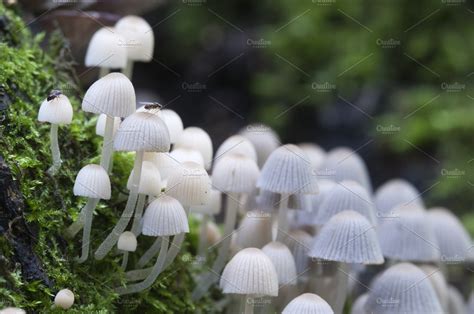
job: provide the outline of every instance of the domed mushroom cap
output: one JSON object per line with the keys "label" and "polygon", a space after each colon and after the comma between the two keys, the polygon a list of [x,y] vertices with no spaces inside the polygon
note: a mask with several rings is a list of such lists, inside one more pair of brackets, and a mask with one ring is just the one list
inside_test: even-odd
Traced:
{"label": "domed mushroom cap", "polygon": [[278,296],[278,275],[272,262],[260,249],[254,248],[247,248],[240,251],[228,262],[223,271],[220,281],[220,286],[225,294],[239,294],[263,296]]}
{"label": "domed mushroom cap", "polygon": [[202,154],[204,161],[205,165],[205,169],[210,169],[212,163],[213,153],[213,147],[211,139],[207,132],[200,128],[196,127],[189,127],[184,129],[175,144],[174,148],[188,148],[193,149],[198,151]]}
{"label": "domed mushroom cap", "polygon": [[311,163],[312,168],[315,170],[319,169],[323,163],[326,157],[326,152],[319,146],[313,143],[302,143],[298,145],[305,153],[308,157]]}
{"label": "domed mushroom cap", "polygon": [[185,148],[177,148],[173,150],[169,153],[170,158],[174,158],[176,162],[175,166],[184,162],[190,162],[188,161],[194,162],[204,167],[204,160],[201,153],[198,151],[193,149]]}
{"label": "domed mushroom cap", "polygon": [[61,289],[56,295],[54,301],[55,305],[63,309],[69,309],[74,303],[74,299],[75,299],[74,295],[72,291],[68,289]]}
{"label": "domed mushroom cap", "polygon": [[441,262],[456,262],[463,261],[468,257],[471,246],[471,241],[470,236],[456,216],[446,209],[442,208],[434,208],[426,212],[434,232],[441,255]]}
{"label": "domed mushroom cap", "polygon": [[189,230],[187,215],[183,207],[177,199],[167,195],[161,195],[148,206],[143,217],[143,234],[149,236],[170,236],[182,233],[187,233]]}
{"label": "domed mushroom cap", "polygon": [[283,310],[282,314],[303,314],[301,313],[310,314],[332,314],[334,313],[330,305],[323,299],[319,296],[315,294],[309,293],[304,293],[291,301]]}
{"label": "domed mushroom cap", "polygon": [[364,294],[360,295],[354,302],[351,309],[351,314],[369,314],[365,309],[365,304],[369,296],[368,292]]}
{"label": "domed mushroom cap", "polygon": [[365,309],[368,313],[385,313],[389,314],[394,313],[442,313],[443,311],[435,292],[425,274],[417,267],[412,264],[406,263],[402,263],[393,266],[383,272],[372,284],[369,296],[366,302]]}
{"label": "domed mushroom cap", "polygon": [[136,106],[136,100],[134,87],[128,78],[123,73],[113,72],[103,77],[91,85],[84,96],[82,104],[82,109],[87,112],[99,114],[103,113],[115,117],[126,117],[135,112]]}
{"label": "domed mushroom cap", "polygon": [[120,250],[129,252],[133,252],[136,250],[137,246],[137,240],[135,234],[129,231],[124,231],[119,237],[117,244],[117,248]]}
{"label": "domed mushroom cap", "polygon": [[425,273],[431,283],[431,284],[434,289],[441,307],[445,310],[447,310],[448,302],[448,286],[445,278],[440,268],[431,265],[426,264],[418,267]]}
{"label": "domed mushroom cap", "polygon": [[280,143],[278,135],[273,131],[270,127],[263,124],[250,124],[240,131],[240,135],[248,139],[253,145],[255,149],[257,154],[258,162],[259,167],[262,167],[266,161],[268,157],[273,151],[279,147]]}
{"label": "domed mushroom cap", "polygon": [[[462,295],[454,286],[448,286],[448,307],[447,312],[450,313],[467,314],[466,307],[463,296]],[[471,313],[473,312],[468,312]]]}
{"label": "domed mushroom cap", "polygon": [[[104,114],[100,114],[97,120],[96,127],[96,134],[103,137],[105,135],[106,119],[106,115]],[[114,117],[113,135],[115,135],[121,122],[121,118],[119,117]]]}
{"label": "domed mushroom cap", "polygon": [[278,282],[280,286],[289,285],[296,285],[297,281],[297,277],[295,261],[293,256],[291,252],[286,245],[282,243],[274,241],[269,243],[262,248],[263,253],[265,253],[270,259],[275,267],[278,277]]}
{"label": "domed mushroom cap", "polygon": [[323,227],[315,239],[313,246],[309,253],[309,256],[332,261],[338,261],[348,263],[377,264],[382,264],[384,260],[381,249],[377,240],[377,235],[374,226],[363,216],[357,212],[351,210],[341,212],[332,217]]}
{"label": "domed mushroom cap", "polygon": [[269,156],[262,169],[261,174],[257,183],[257,187],[272,192],[290,194],[314,194],[318,193],[318,188],[315,175],[314,175],[307,157],[301,149],[294,145],[290,144],[282,146],[277,149]]}
{"label": "domed mushroom cap", "polygon": [[303,195],[309,198],[309,202],[308,209],[298,212],[295,222],[297,227],[304,226],[311,226],[317,224],[317,217],[322,201],[337,184],[333,181],[323,179],[318,180],[319,193],[317,194]]}
{"label": "domed mushroom cap", "polygon": [[124,45],[126,39],[118,33],[113,27],[103,27],[94,33],[89,43],[85,58],[85,66],[90,67],[119,68],[121,69],[126,66],[127,58],[127,51]]}
{"label": "domed mushroom cap", "polygon": [[56,97],[49,101],[46,98],[41,104],[38,115],[38,122],[47,122],[53,124],[69,124],[72,122],[73,114],[73,109],[71,104],[67,96],[61,93],[60,95]]}
{"label": "domed mushroom cap", "polygon": [[107,172],[99,165],[91,164],[83,167],[79,172],[76,177],[75,183],[73,189],[74,195],[92,198],[109,200],[111,196],[111,186],[110,179]]}
{"label": "domed mushroom cap", "polygon": [[352,180],[357,182],[367,189],[370,193],[372,190],[370,180],[366,165],[360,156],[354,151],[345,147],[340,147],[329,151],[323,163],[320,168],[320,173],[325,173],[328,177],[326,178],[339,182],[346,180]]}
{"label": "domed mushroom cap", "polygon": [[393,209],[393,213],[391,217],[384,217],[378,229],[378,234],[379,240],[384,256],[395,260],[406,261],[430,262],[439,260],[440,254],[435,235],[431,225],[428,220],[425,210],[411,205],[400,205]]}
{"label": "domed mushroom cap", "polygon": [[175,143],[180,136],[183,131],[183,123],[180,117],[175,111],[168,109],[164,109],[159,111],[159,117],[163,120],[167,127],[169,131],[170,135],[170,141],[172,144]]}
{"label": "domed mushroom cap", "polygon": [[116,23],[115,28],[117,32],[125,38],[125,42],[123,44],[127,50],[127,58],[134,61],[143,61],[148,62],[152,60],[154,47],[154,36],[153,31],[149,24],[142,18],[137,16],[130,15],[122,18]]}
{"label": "domed mushroom cap", "polygon": [[198,206],[208,204],[211,186],[211,182],[206,170],[196,163],[190,162],[185,162],[179,167],[175,173],[172,173],[168,179],[166,191],[169,195],[178,199],[183,206]]}
{"label": "domed mushroom cap", "polygon": [[237,154],[229,154],[217,160],[213,172],[212,182],[216,189],[224,192],[251,193],[254,189],[260,172],[255,161],[243,155]]}
{"label": "domed mushroom cap", "polygon": [[342,181],[335,186],[326,194],[319,207],[318,213],[315,219],[315,223],[321,225],[325,223],[336,214],[345,210],[353,210],[358,212],[368,219],[372,224],[376,224],[375,210],[370,196],[366,189],[355,181]]}
{"label": "domed mushroom cap", "polygon": [[23,309],[14,307],[8,307],[6,308],[0,309],[0,314],[26,314],[26,313]]}
{"label": "domed mushroom cap", "polygon": [[250,247],[261,248],[268,243],[272,241],[272,218],[271,213],[266,212],[258,210],[251,210],[253,211],[248,211],[241,221],[239,227],[236,231],[236,245],[241,248],[246,248]]}
{"label": "domed mushroom cap", "polygon": [[221,192],[217,190],[211,189],[209,198],[208,202],[204,205],[195,205],[190,207],[190,211],[194,213],[197,213],[211,215],[216,215],[220,213],[221,208],[222,196]]}
{"label": "domed mushroom cap", "polygon": [[243,136],[239,135],[233,135],[225,140],[219,147],[216,152],[215,157],[216,160],[228,155],[233,154],[237,154],[242,155],[251,159],[257,163],[257,154],[255,148],[251,142]]}
{"label": "domed mushroom cap", "polygon": [[160,173],[163,184],[166,185],[166,181],[171,174],[176,172],[180,167],[180,162],[175,158],[170,156],[170,153],[145,152],[144,156],[144,160],[152,162],[158,169]]}
{"label": "domed mushroom cap", "polygon": [[158,152],[168,152],[170,148],[170,141],[168,129],[162,120],[157,116],[151,113],[145,112],[136,112],[125,119],[121,124],[116,134],[114,142],[114,149],[117,151],[135,151]]}
{"label": "domed mushroom cap", "polygon": [[374,200],[375,205],[378,211],[381,215],[389,213],[392,209],[398,205],[407,204],[407,203],[418,207],[425,208],[420,193],[412,184],[405,180],[401,179],[393,179],[386,182],[377,189],[375,193]]}
{"label": "domed mushroom cap", "polygon": [[[152,162],[148,161],[143,161],[142,168],[138,190],[138,193],[141,194],[156,196],[161,193],[162,184],[160,174],[156,166]],[[132,170],[127,183],[127,189],[132,190],[132,188],[134,171]]]}
{"label": "domed mushroom cap", "polygon": [[292,253],[293,257],[294,256],[297,274],[301,275],[307,271],[309,264],[309,258],[308,253],[310,249],[313,239],[311,235],[306,232],[302,230],[294,230],[289,232],[287,237],[285,237],[285,243]]}

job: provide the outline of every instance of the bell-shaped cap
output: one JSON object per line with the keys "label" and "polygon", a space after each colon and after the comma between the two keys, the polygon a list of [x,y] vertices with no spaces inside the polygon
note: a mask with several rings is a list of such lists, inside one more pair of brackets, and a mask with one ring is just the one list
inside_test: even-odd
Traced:
{"label": "bell-shaped cap", "polygon": [[111,185],[109,176],[107,172],[99,165],[91,164],[83,167],[79,172],[76,177],[75,183],[73,189],[73,193],[77,196],[81,196],[90,198],[103,199],[108,200],[111,196]]}
{"label": "bell-shaped cap", "polygon": [[163,120],[167,127],[169,131],[170,137],[170,141],[173,145],[181,135],[183,131],[183,123],[180,117],[175,111],[168,109],[164,109],[159,111],[159,117]]}
{"label": "bell-shaped cap", "polygon": [[[138,193],[141,194],[155,196],[159,195],[161,193],[162,185],[160,174],[156,166],[152,162],[148,161],[143,161],[142,168],[138,190]],[[132,170],[127,183],[127,189],[132,190],[132,186],[134,171]]]}
{"label": "bell-shaped cap", "polygon": [[221,210],[222,196],[221,192],[217,190],[211,188],[208,202],[204,205],[199,205],[191,206],[190,211],[194,213],[204,214],[211,215],[215,215],[219,214]]}
{"label": "bell-shaped cap", "polygon": [[375,228],[366,218],[356,211],[351,210],[347,211],[343,211],[335,215],[324,225],[319,233],[316,237],[312,248],[309,253],[309,256],[325,260],[336,261],[347,263],[374,264],[382,264],[384,260],[380,246],[377,239]]}
{"label": "bell-shaped cap", "polygon": [[317,217],[319,210],[321,204],[323,200],[329,193],[337,184],[333,181],[325,179],[318,180],[319,194],[302,195],[309,198],[309,204],[307,208],[303,208],[306,209],[298,212],[295,218],[295,227],[307,226],[311,226],[315,225],[317,221]]}
{"label": "bell-shaped cap", "polygon": [[117,248],[120,250],[128,252],[133,252],[136,250],[137,246],[137,239],[134,233],[133,233],[129,231],[124,231],[119,237],[117,244]]}
{"label": "bell-shaped cap", "polygon": [[370,195],[364,187],[355,181],[341,181],[329,191],[320,204],[317,216],[316,215],[315,223],[321,225],[326,223],[331,217],[340,212],[346,210],[353,210],[360,213],[369,220],[371,224],[376,224],[375,210]]}
{"label": "bell-shaped cap", "polygon": [[254,189],[260,173],[259,169],[255,161],[243,155],[237,154],[229,154],[217,160],[213,172],[212,183],[215,188],[223,192],[245,193],[250,194]]}
{"label": "bell-shaped cap", "polygon": [[250,247],[261,248],[268,243],[272,241],[272,218],[271,213],[266,212],[259,210],[252,210],[248,211],[241,221],[239,226],[236,231],[236,245],[241,248],[248,248]]}
{"label": "bell-shaped cap", "polygon": [[263,253],[265,253],[270,259],[275,267],[278,277],[278,282],[280,286],[291,285],[296,285],[297,281],[297,277],[295,261],[293,256],[291,252],[286,245],[282,243],[274,241],[267,244],[262,248]]}
{"label": "bell-shaped cap", "polygon": [[282,314],[301,314],[303,313],[308,314],[332,314],[334,313],[331,307],[324,299],[317,295],[312,293],[304,293],[293,299],[283,310]]}
{"label": "bell-shaped cap", "polygon": [[464,303],[464,299],[461,293],[453,286],[449,285],[448,288],[448,304],[447,313],[451,313],[468,314],[466,310],[466,304]]}
{"label": "bell-shaped cap", "polygon": [[180,162],[174,158],[170,156],[170,153],[145,152],[144,156],[144,160],[152,162],[158,169],[160,173],[163,184],[166,185],[166,181],[170,175],[178,170],[180,166]]}
{"label": "bell-shaped cap", "polygon": [[445,208],[433,208],[427,212],[428,219],[432,226],[441,255],[441,262],[450,263],[455,263],[465,261],[468,257],[472,246],[470,236],[462,224],[455,215]]}
{"label": "bell-shaped cap", "polygon": [[204,161],[205,165],[205,169],[209,170],[211,166],[212,162],[213,154],[213,147],[211,139],[207,132],[200,128],[196,127],[189,127],[185,128],[179,137],[174,146],[176,148],[186,148],[193,149],[198,151],[202,154]]}
{"label": "bell-shaped cap", "polygon": [[443,310],[439,302],[435,292],[429,280],[426,280],[426,276],[424,272],[414,265],[409,263],[402,263],[393,266],[386,270],[377,278],[376,278],[371,286],[370,293],[365,305],[365,310],[369,313],[385,313],[389,314],[394,313],[443,313]]}
{"label": "bell-shaped cap", "polygon": [[148,112],[137,112],[127,117],[124,121],[123,121],[117,131],[114,142],[114,149],[117,151],[133,151],[156,152],[168,152],[170,148],[170,141],[168,129],[162,120],[157,116]]}
{"label": "bell-shaped cap", "polygon": [[371,314],[365,310],[365,304],[370,294],[366,293],[357,297],[357,298],[354,302],[351,308],[351,314]]}
{"label": "bell-shaped cap", "polygon": [[7,308],[0,309],[0,314],[26,314],[26,311],[22,310],[24,309],[13,307],[5,307]]}
{"label": "bell-shaped cap", "polygon": [[205,169],[201,166],[192,162],[184,162],[168,179],[166,191],[169,195],[179,200],[183,206],[198,206],[208,204],[211,186],[210,179]]}
{"label": "bell-shaped cap", "polygon": [[176,166],[184,162],[194,162],[204,167],[204,160],[201,153],[199,151],[192,149],[184,147],[182,148],[178,148],[174,149],[170,152],[169,156],[175,160],[175,166]]}
{"label": "bell-shaped cap", "polygon": [[279,147],[268,158],[263,167],[257,185],[261,189],[277,193],[286,194],[318,194],[318,188],[315,174],[312,170],[307,156],[301,149],[294,145],[290,144]]}
{"label": "bell-shaped cap", "polygon": [[152,61],[154,49],[154,34],[150,25],[142,17],[131,15],[123,17],[115,24],[116,31],[125,38],[125,42],[123,44],[127,50],[127,59],[135,61],[142,61],[147,62]]}
{"label": "bell-shaped cap", "polygon": [[120,68],[121,69],[125,68],[127,60],[127,51],[123,43],[125,42],[125,38],[118,33],[113,27],[103,27],[94,33],[89,43],[85,58],[85,65],[88,67],[100,67],[112,69]]}
{"label": "bell-shaped cap", "polygon": [[168,195],[162,195],[154,200],[147,208],[143,217],[143,235],[156,237],[159,236],[170,236],[189,232],[188,220],[184,208],[178,200]]}
{"label": "bell-shaped cap", "polygon": [[438,298],[439,303],[444,310],[447,310],[448,302],[448,285],[444,276],[440,268],[428,264],[424,264],[419,266],[419,267],[426,275],[431,283],[432,287],[433,287]]}
{"label": "bell-shaped cap", "polygon": [[240,131],[240,135],[248,139],[253,145],[255,149],[257,154],[258,162],[259,167],[262,167],[272,152],[280,146],[280,141],[278,136],[270,127],[263,124],[252,124],[247,126]]}
{"label": "bell-shaped cap", "polygon": [[243,155],[251,159],[257,163],[257,154],[255,148],[251,142],[243,136],[239,135],[233,135],[225,140],[219,147],[216,152],[215,157],[215,162],[219,159],[227,155],[234,154],[238,154]]}
{"label": "bell-shaped cap", "polygon": [[73,109],[71,104],[67,96],[63,94],[61,94],[50,100],[45,99],[42,103],[39,110],[38,117],[38,121],[43,122],[47,122],[53,124],[69,124],[72,122],[73,114]]}
{"label": "bell-shaped cap", "polygon": [[75,299],[74,295],[72,291],[68,289],[61,289],[56,295],[54,301],[55,306],[59,307],[63,309],[69,309],[74,303],[74,299]]}
{"label": "bell-shaped cap", "polygon": [[391,217],[385,217],[379,225],[378,232],[379,240],[384,256],[388,258],[401,261],[430,262],[438,261],[440,258],[440,252],[433,229],[427,217],[426,211],[424,209],[410,205],[399,205],[392,210],[393,212]]}
{"label": "bell-shaped cap", "polygon": [[312,236],[308,233],[302,230],[297,229],[289,232],[287,237],[284,238],[285,243],[292,253],[294,257],[297,273],[299,276],[307,272],[309,264],[309,258],[308,253],[312,244],[313,240]]}
{"label": "bell-shaped cap", "polygon": [[272,262],[260,249],[254,248],[247,248],[240,251],[228,262],[223,271],[220,281],[220,286],[223,290],[223,294],[239,294],[261,296],[278,296],[278,275]]}
{"label": "bell-shaped cap", "polygon": [[364,187],[371,193],[372,189],[367,168],[362,158],[354,151],[345,147],[339,147],[328,152],[325,159],[318,172],[320,178],[324,178],[340,182],[346,180],[356,181]]}
{"label": "bell-shaped cap", "polygon": [[[105,135],[106,119],[106,115],[104,114],[100,114],[97,120],[96,127],[96,134],[103,137]],[[114,117],[113,135],[115,135],[121,122],[121,118],[119,117]]]}
{"label": "bell-shaped cap", "polygon": [[376,191],[374,197],[374,202],[378,212],[380,216],[381,215],[389,214],[392,209],[398,205],[406,204],[410,204],[414,206],[424,208],[423,199],[422,201],[421,194],[412,184],[405,180],[401,179],[393,179],[386,182],[379,187]]}
{"label": "bell-shaped cap", "polygon": [[313,143],[300,143],[302,144],[298,144],[298,145],[308,157],[312,167],[314,170],[318,170],[320,168],[324,161],[326,157],[326,152],[319,146]]}
{"label": "bell-shaped cap", "polygon": [[126,117],[135,112],[136,106],[136,99],[134,87],[128,78],[124,74],[116,72],[112,72],[101,78],[91,85],[84,96],[82,103],[82,109],[87,112],[98,114],[104,114],[115,117]]}

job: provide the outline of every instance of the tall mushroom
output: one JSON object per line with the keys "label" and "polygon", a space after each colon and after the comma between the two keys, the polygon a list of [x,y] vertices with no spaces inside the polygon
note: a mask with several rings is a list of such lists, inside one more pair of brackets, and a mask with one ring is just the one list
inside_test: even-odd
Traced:
{"label": "tall mushroom", "polygon": [[412,184],[405,180],[401,179],[391,179],[380,186],[375,192],[374,199],[374,203],[376,207],[378,212],[378,216],[385,216],[389,214],[392,209],[398,205],[406,204],[410,204],[419,207],[424,208],[423,201],[421,197],[421,194]]}
{"label": "tall mushroom", "polygon": [[213,146],[212,141],[210,137],[207,132],[200,128],[196,127],[186,127],[183,131],[174,144],[174,148],[186,148],[195,150],[200,152],[204,160],[204,167],[207,171],[211,168],[213,155]]}

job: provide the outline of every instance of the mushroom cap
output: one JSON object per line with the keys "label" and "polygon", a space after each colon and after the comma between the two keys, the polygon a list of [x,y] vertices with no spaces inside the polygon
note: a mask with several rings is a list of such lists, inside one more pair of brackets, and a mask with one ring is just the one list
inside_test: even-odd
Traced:
{"label": "mushroom cap", "polygon": [[124,231],[119,237],[117,244],[117,248],[120,250],[129,252],[133,252],[136,250],[137,246],[137,239],[135,235],[135,234],[129,231]]}
{"label": "mushroom cap", "polygon": [[351,314],[369,314],[365,309],[365,304],[369,296],[369,294],[367,293],[365,293],[361,295],[357,297],[357,298],[354,302],[351,309]]}
{"label": "mushroom cap", "polygon": [[409,203],[415,206],[419,207],[424,208],[423,200],[422,200],[420,192],[410,183],[408,181],[401,179],[391,179],[380,186],[376,191],[374,197],[374,202],[378,212],[380,216],[389,213],[395,207],[402,204]]}
{"label": "mushroom cap", "polygon": [[[157,167],[153,163],[149,161],[143,161],[142,168],[138,190],[138,193],[147,195],[156,196],[161,193],[162,185],[160,174]],[[132,190],[132,187],[134,171],[132,170],[127,182],[127,189]]]}
{"label": "mushroom cap", "polygon": [[297,281],[297,277],[295,261],[293,256],[291,252],[286,245],[282,243],[274,241],[267,244],[262,248],[263,253],[265,253],[270,259],[275,267],[278,277],[278,282],[280,286],[289,285],[296,285]]}
{"label": "mushroom cap", "polygon": [[283,310],[282,314],[303,314],[301,313],[310,314],[332,314],[334,313],[331,307],[324,299],[317,295],[312,293],[304,293],[293,299]]}
{"label": "mushroom cap", "polygon": [[375,209],[368,191],[361,185],[354,181],[341,181],[326,194],[319,207],[318,213],[315,219],[315,223],[321,225],[326,223],[331,217],[340,212],[346,210],[353,210],[358,212],[368,219],[372,224],[376,224],[377,222],[375,215]]}
{"label": "mushroom cap", "polygon": [[192,162],[183,162],[177,170],[169,176],[167,184],[167,194],[174,197],[180,201],[183,206],[198,206],[208,204],[211,186],[210,179],[205,169],[201,166]]}
{"label": "mushroom cap", "polygon": [[55,305],[63,309],[69,309],[74,303],[74,295],[72,291],[68,289],[61,289],[56,295],[54,301]]}
{"label": "mushroom cap", "polygon": [[191,206],[190,209],[191,212],[210,215],[216,215],[220,213],[221,209],[222,196],[221,192],[217,190],[211,189],[209,199],[207,204],[203,205],[199,205]]}
{"label": "mushroom cap", "polygon": [[323,200],[329,193],[337,184],[333,181],[323,179],[318,180],[319,193],[317,194],[303,195],[309,198],[309,204],[308,208],[304,208],[305,210],[298,212],[295,219],[295,227],[307,226],[311,226],[315,225],[320,206]]}
{"label": "mushroom cap", "polygon": [[369,313],[382,313],[386,314],[405,313],[442,313],[443,311],[435,292],[429,280],[425,280],[426,276],[424,272],[414,265],[409,263],[402,263],[392,266],[386,270],[372,283],[370,293],[365,305],[365,310]]}
{"label": "mushroom cap", "polygon": [[297,145],[305,152],[305,153],[308,157],[311,163],[312,168],[315,170],[319,169],[323,163],[326,157],[326,153],[324,149],[323,149],[319,146],[313,143],[302,143]]}
{"label": "mushroom cap", "polygon": [[382,264],[384,260],[380,246],[378,242],[375,227],[366,218],[356,211],[350,210],[343,211],[333,216],[322,228],[317,236],[309,253],[309,257],[314,257],[326,260],[348,263],[375,264]]}
{"label": "mushroom cap", "polygon": [[302,274],[307,271],[309,264],[310,260],[308,255],[311,245],[313,241],[313,237],[308,233],[302,230],[294,230],[289,232],[287,237],[285,237],[285,243],[292,253],[293,257],[294,256],[297,274]]}
{"label": "mushroom cap", "polygon": [[402,261],[431,262],[440,260],[440,253],[433,229],[429,221],[425,210],[413,205],[399,205],[393,209],[393,213],[392,217],[385,217],[379,225],[378,232],[379,240],[384,256],[391,259]]}
{"label": "mushroom cap", "polygon": [[150,25],[142,17],[131,15],[123,17],[115,24],[116,31],[125,38],[124,46],[126,47],[127,53],[127,59],[135,61],[141,61],[148,62],[152,60],[154,48],[154,34]]}
{"label": "mushroom cap", "polygon": [[426,212],[427,216],[434,232],[441,255],[441,261],[446,263],[463,261],[469,258],[470,250],[472,246],[470,236],[462,224],[456,216],[448,210],[443,208],[434,208]]}
{"label": "mushroom cap", "polygon": [[278,296],[278,275],[272,262],[260,249],[254,248],[247,248],[240,251],[228,262],[223,271],[220,281],[220,286],[223,290],[223,294],[239,294],[263,296]]}
{"label": "mushroom cap", "polygon": [[187,215],[181,203],[176,199],[167,195],[162,195],[154,200],[147,208],[143,217],[143,234],[149,236],[170,236],[182,233],[188,233],[189,229]]}
{"label": "mushroom cap", "polygon": [[107,172],[104,168],[99,165],[94,164],[90,164],[83,167],[79,172],[76,177],[75,183],[73,188],[73,192],[75,196],[81,196],[90,198],[103,199],[107,200],[111,198],[111,185],[109,176]]}
{"label": "mushroom cap", "polygon": [[467,314],[466,310],[466,306],[464,302],[464,299],[461,293],[453,286],[449,285],[448,288],[448,304],[447,313]]}
{"label": "mushroom cap", "polygon": [[226,154],[226,155],[218,159],[214,167],[212,179],[213,186],[217,189],[223,192],[228,192],[245,193],[250,194],[254,189],[260,173],[258,166],[255,161],[243,155],[237,154]]}
{"label": "mushroom cap", "polygon": [[159,117],[163,120],[167,127],[169,131],[170,135],[170,141],[173,145],[181,135],[183,131],[183,123],[180,117],[175,111],[168,109],[163,109],[159,111]]}
{"label": "mushroom cap", "polygon": [[432,287],[433,287],[438,298],[439,303],[444,310],[447,310],[449,294],[448,296],[448,285],[444,276],[440,268],[430,265],[426,264],[424,265],[420,265],[419,267],[426,275],[431,283]]}
{"label": "mushroom cap", "polygon": [[82,104],[82,109],[87,112],[98,114],[103,113],[115,117],[126,117],[134,113],[136,109],[136,99],[134,87],[131,82],[123,73],[114,72],[106,75],[93,83],[85,93]]}
{"label": "mushroom cap", "polygon": [[24,309],[13,307],[8,307],[0,310],[0,314],[26,314],[26,311],[22,310]]}
{"label": "mushroom cap", "polygon": [[252,210],[248,211],[241,221],[239,226],[236,231],[236,245],[241,248],[246,248],[250,247],[261,248],[272,240],[272,218],[271,213],[266,212],[258,210]]}
{"label": "mushroom cap", "polygon": [[53,124],[69,124],[72,122],[73,114],[73,109],[71,104],[67,96],[62,94],[49,101],[46,98],[41,104],[38,115],[38,122],[47,122]]}
{"label": "mushroom cap", "polygon": [[273,151],[266,161],[262,169],[261,174],[257,182],[257,187],[271,192],[289,194],[314,194],[318,193],[318,187],[315,176],[311,168],[310,162],[305,154],[301,149],[294,145],[288,144],[280,147]]}
{"label": "mushroom cap", "polygon": [[170,153],[145,152],[144,156],[144,160],[152,162],[158,169],[160,173],[162,181],[165,186],[167,180],[170,175],[178,170],[181,164],[174,158],[170,156]]}
{"label": "mushroom cap", "polygon": [[320,177],[328,176],[327,179],[331,179],[337,182],[340,182],[346,180],[352,180],[357,182],[367,189],[370,193],[372,190],[368,170],[362,158],[353,150],[345,147],[338,147],[328,152],[324,161],[320,168]]}
{"label": "mushroom cap", "polygon": [[122,69],[125,68],[127,61],[127,51],[124,45],[126,39],[118,33],[113,27],[103,27],[94,33],[89,43],[85,57],[85,65],[88,67],[118,68]]}
{"label": "mushroom cap", "polygon": [[174,148],[184,148],[182,147],[193,149],[198,151],[202,154],[204,161],[205,165],[205,169],[209,170],[211,166],[212,162],[213,154],[213,148],[212,141],[210,137],[207,132],[200,128],[196,127],[189,127],[185,128],[175,143]]}
{"label": "mushroom cap", "polygon": [[244,137],[248,139],[253,145],[255,149],[257,154],[258,162],[259,167],[262,167],[266,161],[268,157],[273,151],[279,147],[280,141],[278,136],[270,127],[263,124],[251,124],[242,129],[239,133]]}
{"label": "mushroom cap", "polygon": [[114,149],[117,151],[134,151],[157,152],[168,152],[170,148],[170,141],[168,129],[162,120],[157,116],[151,113],[145,112],[136,112],[123,120],[116,134],[114,142]]}
{"label": "mushroom cap", "polygon": [[216,152],[215,157],[216,160],[228,155],[233,154],[238,154],[243,155],[251,159],[257,163],[257,154],[254,145],[246,138],[240,135],[233,135],[225,140],[219,147]]}
{"label": "mushroom cap", "polygon": [[[106,121],[106,115],[104,114],[100,114],[97,120],[96,127],[96,134],[100,136],[104,137],[105,133]],[[114,117],[113,135],[115,135],[121,122],[121,118],[119,117]]]}
{"label": "mushroom cap", "polygon": [[170,157],[176,160],[176,165],[178,165],[184,162],[194,162],[204,167],[204,160],[201,153],[197,150],[184,147],[183,148],[179,148],[173,149],[170,153]]}

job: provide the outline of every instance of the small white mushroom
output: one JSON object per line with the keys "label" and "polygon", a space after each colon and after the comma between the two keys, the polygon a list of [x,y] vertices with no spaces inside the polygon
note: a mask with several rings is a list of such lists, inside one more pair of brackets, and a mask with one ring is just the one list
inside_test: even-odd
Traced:
{"label": "small white mushroom", "polygon": [[212,141],[210,137],[207,132],[200,128],[196,127],[189,127],[184,129],[180,136],[178,138],[173,148],[187,148],[196,150],[200,152],[204,160],[205,169],[208,170],[211,168],[213,155],[213,146]]}
{"label": "small white mushroom", "polygon": [[117,249],[124,252],[123,257],[122,264],[121,268],[125,270],[128,262],[128,254],[129,252],[133,252],[136,250],[137,246],[137,240],[135,234],[129,231],[124,231],[120,236],[117,242]]}
{"label": "small white mushroom", "polygon": [[262,167],[271,153],[280,146],[280,140],[277,134],[269,126],[262,124],[252,124],[247,126],[240,131],[240,135],[248,139],[253,145],[256,151],[258,158],[258,163],[259,167]]}
{"label": "small white mushroom", "polygon": [[69,309],[74,303],[74,295],[72,291],[68,289],[61,289],[56,295],[54,301],[55,305],[63,309]]}
{"label": "small white mushroom", "polygon": [[298,314],[302,313],[309,314],[332,314],[334,313],[330,305],[323,299],[319,296],[315,294],[310,293],[306,293],[297,297],[290,302],[283,310],[282,314]]}
{"label": "small white mushroom", "polygon": [[0,314],[27,314],[25,313],[27,312],[22,309],[14,307],[8,307],[0,310]]}
{"label": "small white mushroom", "polygon": [[257,162],[257,154],[254,145],[246,138],[240,135],[233,135],[225,140],[218,148],[215,155],[215,159],[219,159],[226,155],[233,154],[240,154],[245,156]]}

